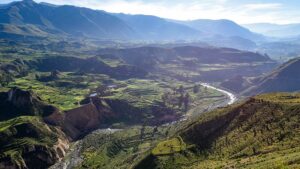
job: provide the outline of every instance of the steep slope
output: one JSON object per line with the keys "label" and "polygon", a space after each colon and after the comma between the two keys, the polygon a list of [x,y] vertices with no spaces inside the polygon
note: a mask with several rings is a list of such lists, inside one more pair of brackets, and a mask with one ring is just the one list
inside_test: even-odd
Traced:
{"label": "steep slope", "polygon": [[94,10],[71,6],[57,6],[41,3],[39,4],[29,0],[19,2],[15,2],[1,8],[0,9],[0,22],[2,25],[1,33],[23,35],[40,36],[55,35],[59,34],[61,35],[66,34],[78,36],[83,36],[101,39],[129,39],[134,37],[134,33],[128,25],[118,18],[103,11]]}
{"label": "steep slope", "polygon": [[299,85],[300,81],[300,68],[299,70],[300,63],[300,59],[298,58],[290,61],[284,64],[270,73],[262,76],[253,80],[250,88],[249,88],[242,93],[245,95],[253,95],[262,93],[275,92],[290,92],[299,91],[300,89]]}
{"label": "steep slope", "polygon": [[42,102],[40,98],[33,93],[29,91],[24,91],[15,87],[7,92],[4,92],[0,93],[0,112],[1,110],[0,117],[0,121],[2,121],[6,120],[20,116],[40,116],[44,117],[59,111],[58,109],[50,105],[48,105]]}
{"label": "steep slope", "polygon": [[73,35],[83,35],[89,37],[101,39],[131,39],[135,37],[134,31],[125,23],[116,17],[105,12],[97,10],[97,11],[86,8],[82,8],[71,6],[59,6],[51,10],[51,12],[44,14],[49,21],[50,21],[52,25],[58,29]]}
{"label": "steep slope", "polygon": [[227,37],[236,37],[234,36],[241,37],[247,39],[254,40],[252,41],[262,40],[263,36],[252,32],[249,30],[239,25],[232,21],[228,20],[216,20],[198,19],[200,20],[184,21],[179,23],[181,23],[189,26],[197,30],[199,30],[206,33],[214,35],[221,35]]}
{"label": "steep slope", "polygon": [[1,138],[0,143],[0,151],[1,149],[0,158],[0,168],[46,168],[52,165],[57,161],[63,158],[66,152],[69,147],[69,142],[64,133],[58,128],[45,124],[41,119],[37,117],[27,116],[21,116],[4,122],[0,122],[0,134]]}
{"label": "steep slope", "polygon": [[154,40],[196,40],[200,39],[203,35],[201,32],[184,25],[171,22],[159,17],[147,15],[133,15],[119,14],[115,14],[115,15],[124,21],[134,29],[139,35],[142,39],[149,40],[147,39]]}
{"label": "steep slope", "polygon": [[114,118],[117,114],[113,112],[109,106],[103,101],[99,99],[95,100],[92,101],[77,108],[66,111],[62,113],[58,112],[53,113],[50,115],[44,118],[45,122],[56,126],[60,126],[65,133],[73,140],[77,140],[78,138],[83,136],[89,132],[90,132],[106,124],[107,124],[107,120]]}
{"label": "steep slope", "polygon": [[147,157],[138,164],[135,168],[233,168],[278,168],[282,167],[293,168],[299,168],[300,164],[299,157],[300,151],[299,114],[300,106],[299,104],[300,94],[269,94],[255,97],[249,99],[243,103],[204,114],[183,129],[172,138],[158,144]]}
{"label": "steep slope", "polygon": [[224,87],[224,88],[228,89],[237,93],[239,93],[243,91],[251,85],[253,84],[246,78],[242,76],[235,76],[235,77],[228,79],[227,79],[220,84],[220,86]]}
{"label": "steep slope", "polygon": [[[86,37],[99,39],[138,40],[149,40],[153,41],[168,40],[211,40],[224,42],[229,42],[231,47],[236,46],[245,49],[252,49],[255,44],[253,41],[263,40],[263,36],[254,33],[229,20],[206,20],[182,21],[173,21],[149,15],[138,15],[116,14],[103,11],[66,5],[60,6],[44,3],[36,3],[31,0],[25,0],[0,6],[0,35],[3,37],[21,38],[24,36],[43,37],[56,36],[66,36],[70,35],[78,37]],[[221,40],[217,37],[222,36]]]}
{"label": "steep slope", "polygon": [[58,109],[42,102],[39,97],[30,92],[21,90],[17,88],[14,88],[7,92],[0,93],[0,138],[0,168],[46,168],[63,158],[68,147],[69,142],[66,135],[61,130],[59,127],[51,126],[46,124],[41,117],[45,117],[53,113],[58,113]]}

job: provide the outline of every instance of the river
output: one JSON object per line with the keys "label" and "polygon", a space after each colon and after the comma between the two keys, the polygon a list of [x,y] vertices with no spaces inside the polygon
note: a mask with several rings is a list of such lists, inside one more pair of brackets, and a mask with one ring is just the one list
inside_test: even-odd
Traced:
{"label": "river", "polygon": [[212,86],[207,83],[201,83],[201,85],[210,89],[212,89],[220,92],[227,96],[229,99],[229,101],[225,104],[230,105],[236,102],[237,101],[237,97],[232,93],[228,91]]}

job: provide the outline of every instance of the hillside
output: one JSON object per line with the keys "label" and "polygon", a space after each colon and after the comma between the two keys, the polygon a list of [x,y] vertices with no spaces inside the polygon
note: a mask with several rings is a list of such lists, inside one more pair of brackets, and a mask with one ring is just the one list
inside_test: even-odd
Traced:
{"label": "hillside", "polygon": [[85,8],[81,8],[72,6],[57,6],[40,3],[36,3],[30,0],[24,0],[26,1],[14,2],[0,9],[0,13],[1,33],[5,36],[11,35],[43,36],[41,37],[50,36],[61,36],[65,34],[76,36],[84,36],[92,38],[113,39],[121,39],[134,37],[134,33],[128,25],[119,19],[103,11],[97,11]]}
{"label": "hillside", "polygon": [[171,138],[162,142],[158,143],[148,156],[143,159],[135,168],[231,168],[299,168],[300,164],[299,157],[300,147],[299,136],[299,102],[300,94],[277,93],[279,94],[270,94],[262,95],[251,98],[244,102],[236,105],[216,110],[202,115],[192,123],[180,131]]}
{"label": "hillside", "polygon": [[271,37],[287,38],[292,37],[298,37],[300,34],[300,30],[299,32],[300,25],[299,23],[289,24],[280,24],[262,23],[259,23],[255,24],[249,24],[243,25],[252,31],[255,32],[259,33],[264,34]]}
{"label": "hillside", "polygon": [[201,33],[198,31],[184,25],[169,22],[161,18],[153,16],[140,16],[120,15],[113,14],[103,11],[66,5],[59,6],[43,3],[39,3],[29,0],[23,0],[25,1],[16,2],[5,5],[0,8],[0,35],[3,37],[13,38],[26,36],[39,37],[49,37],[66,36],[71,35],[75,37],[85,37],[99,39],[138,40],[183,40],[200,39]]}
{"label": "hillside", "polygon": [[241,26],[234,22],[229,20],[214,20],[202,19],[198,19],[200,20],[184,21],[175,21],[184,24],[190,27],[203,32],[207,35],[211,34],[212,35],[220,35],[226,37],[239,37],[250,40],[255,41],[263,40],[264,38],[263,36],[256,33],[251,32],[250,30],[242,26]]}
{"label": "hillside", "polygon": [[105,58],[105,56],[115,56],[126,63],[135,66],[153,73],[163,74],[177,78],[184,79],[191,79],[194,81],[216,81],[220,82],[229,78],[232,78],[239,75],[248,76],[256,76],[260,74],[271,70],[276,64],[276,62],[272,61],[268,56],[257,53],[228,48],[206,47],[184,46],[179,46],[173,48],[151,47],[144,47],[121,49],[101,49],[96,52],[100,58]]}
{"label": "hillside", "polygon": [[68,138],[59,127],[52,126],[45,123],[42,118],[53,113],[59,113],[58,109],[43,102],[42,102],[40,98],[31,92],[22,90],[15,88],[7,92],[0,92],[0,134],[1,138],[0,143],[0,168],[45,168],[51,166],[57,161],[63,158],[69,146],[69,142]]}
{"label": "hillside", "polygon": [[70,37],[82,38],[82,37],[95,39],[108,40],[123,40],[170,41],[206,41],[222,47],[237,47],[241,49],[254,49],[256,45],[253,41],[263,40],[263,36],[256,34],[229,20],[197,20],[180,22],[149,15],[134,15],[110,13],[105,11],[66,5],[59,6],[46,3],[37,3],[31,0],[15,1],[9,4],[1,5],[0,12],[0,33],[1,37],[13,39],[22,39],[25,37],[38,38],[65,38]]}
{"label": "hillside", "polygon": [[141,38],[145,40],[149,39],[156,40],[198,40],[202,38],[203,37],[203,33],[202,32],[187,26],[181,24],[170,22],[165,19],[154,16],[146,15],[133,15],[119,14],[115,14],[117,17],[126,22],[129,26],[135,30]]}
{"label": "hillside", "polygon": [[254,79],[252,82],[251,86],[247,89],[241,94],[248,95],[253,95],[262,93],[275,92],[292,92],[299,91],[300,89],[298,84],[300,83],[299,68],[300,64],[300,59],[298,58],[289,61],[276,69],[270,73]]}

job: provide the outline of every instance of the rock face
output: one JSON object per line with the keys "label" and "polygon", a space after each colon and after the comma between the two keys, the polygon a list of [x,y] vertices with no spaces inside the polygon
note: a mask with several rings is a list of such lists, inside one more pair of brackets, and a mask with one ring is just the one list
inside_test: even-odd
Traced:
{"label": "rock face", "polygon": [[154,118],[149,119],[147,122],[148,125],[158,125],[178,120],[181,117],[172,110],[168,108],[163,105],[154,105],[150,107],[143,109],[137,108],[131,105],[127,102],[122,100],[114,99],[103,99],[96,96],[94,97],[88,98],[82,101],[83,106],[70,110],[63,112],[65,113],[56,112],[44,118],[45,122],[52,125],[60,126],[65,133],[73,140],[76,140],[81,137],[96,129],[101,128],[106,128],[115,123],[125,123],[130,125],[137,124],[145,124],[139,119],[142,119],[145,111],[151,111]]}
{"label": "rock face", "polygon": [[16,88],[11,89],[8,93],[8,102],[11,102],[13,106],[22,108],[25,107],[33,106],[33,99],[31,93],[28,91],[24,91],[20,89]]}
{"label": "rock face", "polygon": [[65,115],[63,128],[70,137],[74,138],[78,137],[80,133],[85,133],[100,126],[101,120],[102,119],[101,114],[97,109],[95,105],[92,102],[88,104],[78,108],[65,112]]}
{"label": "rock face", "polygon": [[58,112],[54,113],[49,116],[44,118],[47,123],[55,125],[60,126],[67,135],[72,139],[76,139],[91,131],[100,127],[103,125],[105,119],[109,119],[114,117],[116,115],[112,111],[109,106],[105,105],[104,101],[98,98],[94,98],[90,100],[90,102],[77,108],[70,110],[67,111],[63,113]]}

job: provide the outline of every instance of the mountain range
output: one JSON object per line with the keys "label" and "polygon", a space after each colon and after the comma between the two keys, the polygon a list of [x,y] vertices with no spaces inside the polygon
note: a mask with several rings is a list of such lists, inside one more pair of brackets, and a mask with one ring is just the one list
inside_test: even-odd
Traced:
{"label": "mountain range", "polygon": [[198,20],[184,21],[175,21],[177,22],[186,25],[195,29],[201,31],[205,32],[205,34],[216,35],[220,35],[226,37],[240,37],[251,40],[255,41],[259,40],[263,40],[263,36],[252,32],[249,30],[245,28],[230,20],[223,19],[219,20],[199,19]]}
{"label": "mountain range", "polygon": [[174,21],[154,16],[144,15],[135,15],[108,13],[104,11],[66,5],[58,6],[46,3],[37,3],[31,0],[22,0],[24,1],[14,2],[0,6],[0,28],[1,36],[5,37],[26,36],[36,36],[40,37],[53,36],[66,36],[70,35],[78,37],[86,37],[100,39],[142,40],[195,40],[214,39],[238,37],[254,41],[261,40],[264,36],[252,32],[245,28],[229,20],[205,20],[183,21]]}
{"label": "mountain range", "polygon": [[244,26],[252,31],[260,33],[266,35],[266,36],[283,38],[286,37],[295,37],[300,36],[300,25],[299,23],[291,24],[285,24],[279,25],[281,24],[260,23],[256,23],[258,24],[247,24],[242,26]]}

